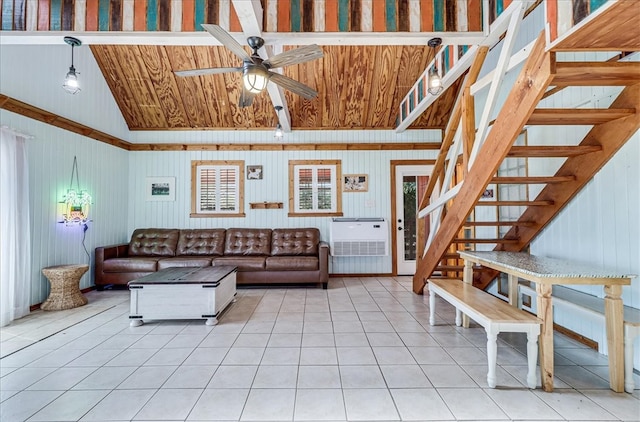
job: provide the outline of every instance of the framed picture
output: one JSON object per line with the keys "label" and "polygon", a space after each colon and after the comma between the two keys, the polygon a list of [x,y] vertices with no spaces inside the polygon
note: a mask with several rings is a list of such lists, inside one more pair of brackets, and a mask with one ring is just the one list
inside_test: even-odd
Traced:
{"label": "framed picture", "polygon": [[492,189],[485,189],[481,196],[482,199],[487,199],[494,198],[494,189],[490,188]]}
{"label": "framed picture", "polygon": [[146,201],[175,201],[175,177],[147,177],[145,186],[146,192]]}
{"label": "framed picture", "polygon": [[368,175],[364,174],[347,174],[343,176],[343,192],[368,192]]}
{"label": "framed picture", "polygon": [[262,165],[247,165],[247,180],[261,180],[263,177],[263,169]]}

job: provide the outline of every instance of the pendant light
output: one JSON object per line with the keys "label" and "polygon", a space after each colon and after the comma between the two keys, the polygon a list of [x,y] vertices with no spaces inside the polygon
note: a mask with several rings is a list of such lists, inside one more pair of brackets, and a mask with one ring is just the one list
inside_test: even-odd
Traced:
{"label": "pendant light", "polygon": [[434,48],[434,63],[433,67],[429,70],[428,77],[428,92],[435,96],[441,93],[444,89],[441,76],[439,74],[437,66],[436,48],[440,46],[442,42],[442,38],[433,38],[428,41],[428,46]]}
{"label": "pendant light", "polygon": [[284,108],[281,106],[275,106],[275,109],[277,113],[278,121],[278,122],[275,129],[274,136],[274,137],[279,139],[283,137],[284,133],[281,125],[279,119],[280,121],[280,111]]}
{"label": "pendant light", "polygon": [[74,37],[68,36],[64,36],[64,42],[71,46],[71,65],[69,71],[66,75],[64,83],[62,86],[65,91],[70,94],[75,94],[81,91],[78,81],[77,75],[80,73],[76,71],[74,65],[73,56],[74,47],[79,46],[82,44],[80,40]]}

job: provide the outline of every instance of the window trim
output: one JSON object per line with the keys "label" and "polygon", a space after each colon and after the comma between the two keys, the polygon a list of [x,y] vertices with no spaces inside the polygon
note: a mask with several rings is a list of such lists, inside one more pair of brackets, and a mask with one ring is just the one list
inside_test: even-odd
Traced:
{"label": "window trim", "polygon": [[[213,218],[236,217],[245,217],[244,206],[244,160],[191,160],[191,209],[190,218]],[[197,197],[199,189],[198,178],[198,168],[202,166],[238,167],[238,211],[233,213],[226,212],[222,213],[210,212],[199,212],[197,208]]]}
{"label": "window trim", "polygon": [[[288,216],[291,217],[342,216],[342,186],[340,182],[342,179],[341,160],[289,160],[289,209]],[[335,166],[335,200],[336,208],[335,210],[323,212],[324,211],[314,210],[307,212],[296,211],[295,205],[297,193],[295,189],[296,183],[296,166]]]}

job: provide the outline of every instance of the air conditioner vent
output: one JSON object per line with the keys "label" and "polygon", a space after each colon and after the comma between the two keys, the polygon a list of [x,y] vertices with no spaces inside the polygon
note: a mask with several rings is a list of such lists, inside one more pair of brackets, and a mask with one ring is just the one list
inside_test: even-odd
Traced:
{"label": "air conditioner vent", "polygon": [[334,218],[331,224],[330,239],[331,254],[336,257],[345,256],[384,256],[388,255],[388,239],[389,235],[387,223],[384,218]]}

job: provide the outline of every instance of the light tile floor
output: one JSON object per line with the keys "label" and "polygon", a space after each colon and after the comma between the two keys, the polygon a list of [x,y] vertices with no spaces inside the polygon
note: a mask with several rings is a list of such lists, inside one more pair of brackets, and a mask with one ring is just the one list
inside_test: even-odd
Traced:
{"label": "light tile floor", "polygon": [[0,421],[383,421],[516,420],[523,421],[564,420],[579,421],[640,420],[640,389],[633,394],[613,393],[608,387],[607,358],[559,334],[555,334],[556,366],[555,392],[532,391],[525,387],[526,366],[524,334],[500,335],[498,354],[498,389],[487,388],[486,337],[483,329],[477,326],[467,329],[454,327],[454,308],[443,302],[438,308],[437,326],[429,326],[427,297],[412,294],[410,278],[331,278],[329,290],[310,288],[239,289],[237,302],[224,313],[217,327],[205,326],[203,321],[150,321],[139,327],[129,328],[127,291],[89,292],[90,304],[77,310],[57,312],[36,312],[2,329],[0,369]]}

